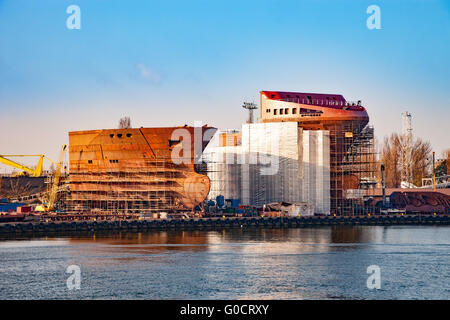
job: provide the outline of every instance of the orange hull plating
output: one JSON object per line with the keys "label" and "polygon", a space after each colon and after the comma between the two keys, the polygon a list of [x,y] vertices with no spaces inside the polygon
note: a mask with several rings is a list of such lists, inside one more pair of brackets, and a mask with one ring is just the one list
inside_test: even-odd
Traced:
{"label": "orange hull plating", "polygon": [[[94,211],[114,213],[128,213],[166,211],[174,209],[190,209],[204,200],[209,192],[209,178],[205,175],[196,172],[194,162],[194,143],[188,143],[190,147],[180,152],[183,138],[174,139],[173,134],[175,130],[180,130],[194,138],[194,127],[169,127],[161,128],[117,129],[69,132],[70,189],[71,194],[66,211]],[[203,136],[206,130],[216,130],[209,127],[196,128]],[[171,158],[174,152],[178,157],[175,161]],[[203,149],[209,141],[204,141],[201,147]]]}

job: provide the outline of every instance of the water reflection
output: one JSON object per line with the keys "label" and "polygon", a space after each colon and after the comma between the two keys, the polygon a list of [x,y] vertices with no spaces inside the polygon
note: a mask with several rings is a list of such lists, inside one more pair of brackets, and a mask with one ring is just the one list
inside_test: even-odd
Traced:
{"label": "water reflection", "polygon": [[155,248],[158,248],[170,250],[177,250],[181,247],[188,246],[202,250],[202,246],[208,244],[208,237],[207,233],[199,231],[155,231],[153,232],[135,232],[103,233],[97,233],[90,236],[78,236],[70,238],[70,242],[75,244],[79,243],[100,243],[105,245],[114,246],[118,248],[122,246],[132,249],[139,249],[147,245],[151,245]]}
{"label": "water reflection", "polygon": [[211,262],[216,263],[226,255],[240,254],[245,255],[246,259],[242,264],[243,269],[254,264],[263,254],[268,262],[272,259],[278,259],[285,255],[303,255],[334,252],[342,252],[352,250],[360,250],[366,245],[379,239],[381,229],[371,228],[339,227],[284,229],[264,229],[252,228],[199,231],[158,231],[139,233],[98,233],[67,238],[69,245],[68,256],[74,260],[84,258],[84,262],[91,266],[107,264],[111,266],[125,263],[158,262],[169,262],[171,253],[211,253],[205,257],[205,263]]}
{"label": "water reflection", "polygon": [[[413,298],[417,297],[434,298],[449,297],[448,279],[450,260],[450,227],[391,227],[363,226],[357,227],[337,226],[290,229],[269,229],[247,228],[201,231],[157,231],[138,233],[90,233],[59,237],[9,239],[0,242],[0,252],[2,288],[0,298],[83,298],[210,299],[309,299]],[[65,269],[72,264],[80,265],[83,275],[83,291],[68,293],[65,286]],[[373,264],[381,265],[383,273],[383,291],[370,291],[366,289],[367,267]]]}

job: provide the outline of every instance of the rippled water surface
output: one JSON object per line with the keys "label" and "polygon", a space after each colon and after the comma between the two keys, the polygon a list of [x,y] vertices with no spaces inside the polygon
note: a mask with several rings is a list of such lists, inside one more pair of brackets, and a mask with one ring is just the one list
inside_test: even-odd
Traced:
{"label": "rippled water surface", "polygon": [[[375,227],[371,226],[351,227],[346,226],[287,229],[243,229],[216,231],[177,231],[138,233],[88,234],[80,236],[4,239],[0,240],[0,299],[450,299],[450,226],[403,226]],[[68,290],[66,282],[69,275],[65,269],[70,265],[78,265],[81,270],[81,284],[79,290]],[[381,289],[368,289],[366,283],[368,277],[367,268],[370,264],[381,267]]]}

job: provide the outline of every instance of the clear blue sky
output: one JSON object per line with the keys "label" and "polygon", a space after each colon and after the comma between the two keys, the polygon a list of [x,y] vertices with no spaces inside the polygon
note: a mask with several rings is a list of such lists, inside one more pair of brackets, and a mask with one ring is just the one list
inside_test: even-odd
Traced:
{"label": "clear blue sky", "polygon": [[[0,153],[44,153],[56,159],[61,144],[67,143],[67,131],[116,127],[120,116],[130,115],[133,126],[164,126],[192,124],[196,119],[220,128],[239,128],[247,115],[241,107],[243,99],[259,102],[259,90],[278,90],[343,94],[348,100],[362,100],[367,108],[379,140],[401,128],[401,112],[408,110],[413,114],[413,128],[416,135],[431,142],[437,154],[450,147],[450,1],[439,0],[377,1],[348,0],[244,1],[223,0],[188,1],[40,0],[0,0]],[[76,3],[81,9],[81,30],[67,30],[66,25],[66,7]],[[366,26],[367,6],[377,4],[381,10],[381,30],[369,30]]]}

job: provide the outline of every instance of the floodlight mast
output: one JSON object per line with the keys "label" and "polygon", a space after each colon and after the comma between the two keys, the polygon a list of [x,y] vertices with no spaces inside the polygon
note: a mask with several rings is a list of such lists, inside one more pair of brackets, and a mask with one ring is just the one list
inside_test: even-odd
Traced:
{"label": "floodlight mast", "polygon": [[248,118],[247,123],[254,123],[253,113],[253,109],[254,110],[258,108],[256,104],[255,103],[245,102],[243,104],[243,108],[248,110],[249,111],[249,115]]}

